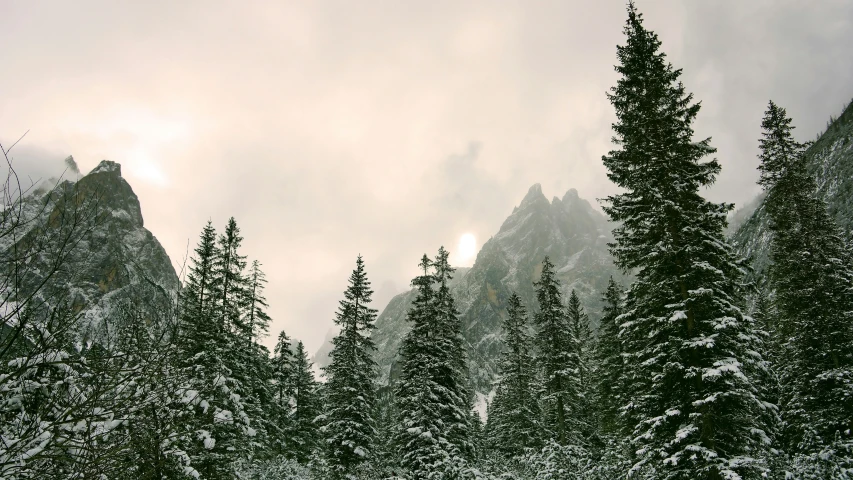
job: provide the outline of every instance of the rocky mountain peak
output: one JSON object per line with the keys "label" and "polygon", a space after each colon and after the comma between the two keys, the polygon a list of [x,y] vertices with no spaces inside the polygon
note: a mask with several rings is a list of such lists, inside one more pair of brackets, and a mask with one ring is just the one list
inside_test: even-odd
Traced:
{"label": "rocky mountain peak", "polygon": [[[151,232],[144,228],[140,202],[129,184],[121,175],[121,166],[115,162],[104,160],[92,171],[75,182],[66,181],[49,190],[34,190],[30,196],[21,200],[24,205],[42,205],[28,225],[29,230],[21,233],[19,244],[25,246],[39,243],[34,240],[45,231],[56,228],[75,228],[74,241],[63,262],[63,268],[52,276],[43,291],[56,292],[66,298],[72,309],[85,317],[83,334],[89,336],[108,335],[109,327],[106,323],[113,311],[125,302],[142,296],[146,302],[173,298],[179,287],[179,281],[171,261],[163,248]],[[35,286],[40,284],[44,275],[51,270],[51,257],[42,255],[29,265],[28,284]],[[72,227],[62,225],[69,208],[79,209],[79,224]],[[22,290],[26,295],[27,285]]]}
{"label": "rocky mountain peak", "polygon": [[[507,301],[513,292],[518,293],[530,313],[536,310],[536,302],[533,284],[541,273],[541,265],[546,254],[555,265],[566,296],[572,289],[576,290],[592,319],[597,319],[601,295],[610,276],[622,278],[612,264],[606,244],[612,238],[608,221],[573,189],[568,191],[561,200],[557,197],[551,202],[545,197],[539,184],[534,184],[501,226],[498,233],[483,245],[471,270],[457,277],[452,289],[460,314],[464,336],[468,344],[469,369],[476,389],[484,394],[489,391],[497,371],[497,363],[502,347],[502,320],[506,313]],[[376,357],[384,381],[393,380],[398,346],[410,326],[404,317],[414,296],[411,291],[395,297],[377,319],[377,329],[374,336],[378,349]]]}
{"label": "rocky mountain peak", "polygon": [[101,173],[116,173],[120,178],[121,174],[121,165],[116,162],[108,160],[102,160],[89,174],[89,175]]}
{"label": "rocky mountain peak", "polygon": [[133,227],[140,228],[144,226],[140,203],[129,183],[121,175],[121,164],[108,160],[103,160],[90,173],[79,180],[78,186],[84,194],[96,195],[99,203],[107,208],[117,221],[124,221],[128,223],[127,228]]}
{"label": "rocky mountain peak", "polygon": [[523,210],[529,208],[541,207],[548,204],[548,200],[543,194],[540,183],[536,183],[530,187],[527,193],[519,205],[515,210]]}

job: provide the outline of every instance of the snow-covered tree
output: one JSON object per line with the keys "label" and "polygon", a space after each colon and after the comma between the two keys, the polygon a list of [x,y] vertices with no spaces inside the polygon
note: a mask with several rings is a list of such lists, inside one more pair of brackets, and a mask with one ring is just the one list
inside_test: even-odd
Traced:
{"label": "snow-covered tree", "polygon": [[323,411],[322,398],[312,370],[313,364],[310,360],[302,342],[297,341],[294,357],[294,369],[292,379],[292,396],[293,402],[290,415],[288,437],[295,443],[285,446],[288,455],[302,463],[307,462],[320,446],[321,438],[317,420]]}
{"label": "snow-covered tree", "polygon": [[597,429],[597,412],[593,404],[594,394],[592,366],[593,339],[588,317],[576,293],[573,289],[570,294],[566,310],[571,345],[571,349],[578,357],[568,378],[572,385],[568,390],[571,395],[569,408],[571,415],[569,423],[574,434],[587,448],[600,444]]}
{"label": "snow-covered tree", "polygon": [[[790,453],[810,458],[831,459],[840,469],[853,467],[853,327],[853,272],[850,255],[841,232],[829,214],[825,203],[817,197],[815,181],[807,171],[802,145],[793,139],[791,121],[785,110],[771,101],[762,122],[760,183],[768,193],[765,202],[770,217],[772,233],[770,279],[775,294],[773,303],[777,334],[781,342],[778,358],[786,360],[781,369],[782,411],[785,422],[784,434]],[[804,464],[809,462],[795,459],[795,463]]]}
{"label": "snow-covered tree", "polygon": [[293,379],[295,372],[295,359],[291,347],[291,340],[283,329],[279,334],[270,362],[271,368],[271,376],[270,387],[273,394],[271,403],[268,407],[268,417],[275,426],[270,433],[271,437],[270,441],[273,451],[279,454],[285,454],[289,445],[296,443],[295,439],[287,438],[291,431],[290,426],[290,404],[293,394]]}
{"label": "snow-covered tree", "polygon": [[450,282],[454,271],[449,262],[449,252],[442,246],[433,262],[434,278],[437,289],[434,299],[436,320],[436,344],[439,350],[439,361],[436,365],[435,378],[441,388],[438,393],[445,432],[453,453],[464,459],[470,459],[474,453],[474,446],[472,442],[472,409],[467,362],[467,358],[459,315],[450,287]]}
{"label": "snow-covered tree", "polygon": [[263,292],[266,286],[267,282],[265,273],[261,269],[261,265],[258,260],[254,260],[251,265],[247,278],[247,286],[243,302],[244,304],[243,323],[249,333],[248,338],[249,342],[260,340],[268,334],[271,319],[266,311],[269,306]]}
{"label": "snow-covered tree", "polygon": [[574,442],[579,439],[569,437],[571,399],[576,396],[572,389],[574,385],[572,376],[577,367],[579,359],[578,352],[574,349],[575,343],[572,338],[567,316],[554,266],[546,256],[543,261],[540,279],[535,284],[539,309],[534,316],[534,323],[536,327],[535,342],[538,352],[537,360],[540,367],[543,380],[542,395],[545,422],[547,427],[561,445],[569,441]]}
{"label": "snow-covered tree", "polygon": [[222,276],[216,274],[221,252],[216,246],[216,232],[209,221],[203,231],[188,276],[188,280],[181,294],[180,331],[180,347],[179,362],[188,383],[178,391],[181,401],[196,413],[187,420],[185,427],[191,442],[184,448],[191,459],[191,467],[204,478],[231,478],[234,462],[251,451],[251,439],[257,432],[245,410],[244,397],[245,387],[233,374],[234,359],[232,347],[236,344],[233,332],[228,329],[221,310]]}
{"label": "snow-covered tree", "polygon": [[[440,479],[460,478],[472,451],[471,436],[471,408],[466,385],[465,356],[456,309],[448,285],[453,269],[449,267],[447,251],[441,248],[434,263],[425,254],[419,264],[424,273],[413,280],[417,295],[407,316],[413,327],[406,335],[401,346],[402,372],[395,391],[399,421],[395,441],[399,449],[403,467],[413,479],[435,478]],[[437,291],[432,287],[438,285]]]}
{"label": "snow-covered tree", "polygon": [[626,409],[630,410],[637,456],[634,473],[660,479],[694,479],[749,478],[759,475],[768,440],[762,412],[773,407],[760,398],[755,371],[764,368],[761,339],[752,320],[742,312],[740,284],[744,270],[722,234],[731,205],[708,202],[698,191],[712,183],[721,169],[718,161],[704,158],[715,151],[708,139],[694,141],[692,125],[700,108],[679,80],[682,71],[668,63],[655,33],[645,28],[642,17],[631,1],[625,28],[626,44],[617,47],[619,80],[608,96],[616,111],[614,143],[620,147],[602,158],[610,179],[625,192],[607,198],[605,210],[613,221],[619,221],[611,251],[619,268],[636,273],[636,280],[629,291],[623,325],[632,382],[637,382]]}
{"label": "snow-covered tree", "polygon": [[324,429],[326,457],[334,475],[343,478],[354,473],[363,462],[371,457],[376,433],[374,416],[376,412],[376,380],[377,368],[372,356],[375,347],[370,336],[378,312],[370,306],[372,291],[364,269],[364,262],[359,255],[334,321],[341,331],[333,340],[333,348],[330,354],[331,364],[325,368],[327,397],[326,422]]}
{"label": "snow-covered tree", "polygon": [[594,356],[596,368],[596,399],[600,430],[606,436],[618,436],[623,432],[620,416],[620,409],[627,399],[622,354],[622,347],[619,335],[621,323],[619,319],[623,309],[623,288],[611,276],[608,285],[602,299],[604,304]]}
{"label": "snow-covered tree", "polygon": [[500,366],[500,379],[497,384],[495,396],[489,407],[488,425],[486,429],[488,442],[501,453],[515,456],[524,453],[525,449],[539,449],[543,443],[543,428],[541,424],[541,413],[535,393],[537,389],[536,370],[532,353],[532,341],[529,331],[527,313],[517,294],[513,293],[508,301],[507,316],[503,323],[505,350],[502,356]]}
{"label": "snow-covered tree", "polygon": [[231,330],[241,338],[251,338],[253,334],[243,320],[241,310],[245,302],[247,285],[247,280],[244,274],[244,270],[246,266],[246,257],[239,252],[243,238],[234,218],[230,216],[224,232],[217,240],[217,255],[214,260],[214,274],[217,278],[219,287],[216,300],[219,314],[225,327]]}

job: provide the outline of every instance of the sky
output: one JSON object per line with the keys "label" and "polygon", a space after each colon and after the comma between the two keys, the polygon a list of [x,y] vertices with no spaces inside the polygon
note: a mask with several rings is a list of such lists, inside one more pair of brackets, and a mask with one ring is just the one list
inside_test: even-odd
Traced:
{"label": "sky", "polygon": [[[313,1],[149,1],[145,2],[0,0],[0,142],[7,147],[29,130],[12,152],[15,169],[38,180],[62,174],[64,157],[72,154],[85,174],[105,158],[122,164],[123,174],[140,199],[146,227],[158,238],[178,268],[209,219],[220,231],[233,215],[244,237],[243,253],[261,262],[269,280],[267,291],[273,332],[265,342],[270,347],[281,328],[316,352],[328,332],[358,254],[364,257],[377,309],[409,285],[420,256],[446,245],[456,265],[469,266],[474,259],[457,253],[487,242],[534,182],[551,198],[573,188],[592,202],[615,192],[600,161],[609,150],[614,112],[604,93],[615,84],[616,45],[624,42],[625,3],[618,1]],[[711,137],[724,170],[706,194],[712,200],[743,204],[757,195],[757,143],[760,121],[769,99],[788,109],[801,140],[813,139],[853,96],[853,2],[768,0],[666,1],[637,0],[647,28],[657,32],[670,61],[683,71],[682,81],[703,105],[695,126],[697,137]]]}

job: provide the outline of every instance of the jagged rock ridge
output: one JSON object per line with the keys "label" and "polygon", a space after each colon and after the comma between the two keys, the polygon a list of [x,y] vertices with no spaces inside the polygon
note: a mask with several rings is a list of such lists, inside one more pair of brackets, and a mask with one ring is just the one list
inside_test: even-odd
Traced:
{"label": "jagged rock ridge", "polygon": [[[471,270],[459,269],[451,287],[458,306],[469,358],[469,370],[475,389],[482,394],[490,392],[497,369],[497,363],[502,347],[501,321],[506,314],[507,301],[513,291],[517,292],[530,312],[535,311],[536,303],[533,282],[539,279],[542,261],[547,254],[555,265],[565,293],[576,290],[592,320],[598,322],[601,292],[605,289],[609,276],[623,278],[613,265],[606,244],[612,240],[610,223],[572,188],[561,198],[554,197],[549,203],[539,184],[532,186],[525,197],[504,222],[498,233],[484,244]],[[406,313],[415,294],[411,291],[394,297],[378,318],[374,336],[378,349],[375,357],[380,367],[380,381],[386,383],[396,376],[397,353],[401,340],[409,328]]]}

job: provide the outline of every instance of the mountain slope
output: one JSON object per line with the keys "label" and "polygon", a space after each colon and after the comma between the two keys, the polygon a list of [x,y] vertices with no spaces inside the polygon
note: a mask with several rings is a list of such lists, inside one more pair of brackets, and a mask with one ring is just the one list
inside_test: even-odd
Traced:
{"label": "mountain slope", "polygon": [[[63,181],[51,189],[37,189],[21,200],[23,222],[17,236],[0,245],[6,257],[11,258],[11,250],[25,251],[48,236],[55,239],[67,232],[73,232],[73,240],[63,252],[45,250],[27,263],[20,296],[36,290],[51,303],[62,302],[83,316],[80,333],[89,338],[98,337],[109,341],[110,325],[105,320],[122,304],[131,300],[172,301],[179,288],[179,281],[168,255],[154,236],[144,226],[139,200],[121,173],[120,164],[104,160],[88,174],[77,181]],[[51,275],[52,266],[60,254],[63,259],[62,266]],[[47,279],[43,287],[38,286]]]}
{"label": "mountain slope", "polygon": [[[818,187],[818,196],[826,202],[830,213],[845,233],[853,230],[853,101],[844,110],[840,117],[831,122],[827,129],[805,152],[809,170],[815,177]],[[732,242],[738,252],[750,261],[755,271],[756,278],[764,278],[769,261],[769,251],[770,233],[767,214],[761,197],[755,211],[737,230],[732,237]]]}
{"label": "mountain slope", "polygon": [[[612,240],[610,225],[602,214],[592,208],[587,201],[579,198],[576,190],[571,189],[561,199],[555,197],[549,203],[538,184],[532,186],[520,204],[504,222],[497,234],[484,244],[471,270],[458,270],[451,288],[458,306],[468,353],[470,373],[475,389],[482,393],[488,393],[497,370],[497,361],[502,348],[501,322],[506,313],[507,300],[513,291],[518,293],[530,313],[536,308],[533,282],[540,276],[542,259],[547,255],[556,266],[565,295],[575,288],[593,322],[597,321],[601,296],[610,275],[622,279],[613,265],[606,244]],[[398,346],[409,328],[405,316],[415,293],[407,292],[394,297],[377,319],[377,329],[374,336],[378,349],[376,359],[380,367],[380,381],[386,383],[395,377]]]}

